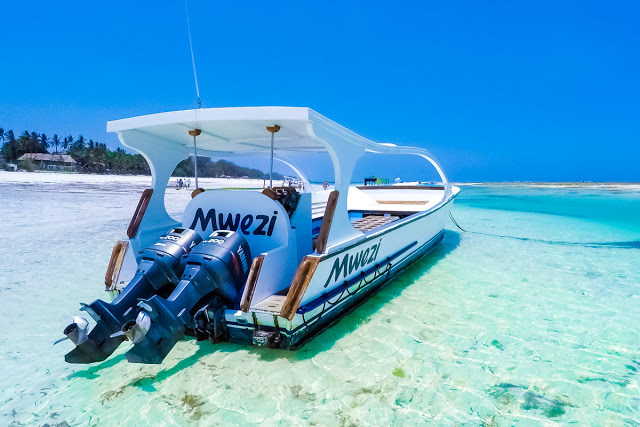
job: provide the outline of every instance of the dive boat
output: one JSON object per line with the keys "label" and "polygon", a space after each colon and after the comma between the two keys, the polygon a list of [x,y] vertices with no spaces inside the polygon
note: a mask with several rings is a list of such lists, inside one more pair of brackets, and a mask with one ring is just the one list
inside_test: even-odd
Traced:
{"label": "dive boat", "polygon": [[[246,107],[187,110],[142,116],[109,122],[106,130],[117,133],[122,144],[144,155],[152,170],[152,188],[144,191],[127,231],[127,239],[116,242],[105,278],[106,289],[117,297],[110,303],[100,300],[81,306],[97,323],[90,331],[88,321],[77,315],[63,333],[76,345],[64,358],[71,363],[90,363],[104,360],[125,340],[134,344],[125,355],[130,363],[161,363],[173,346],[187,335],[216,342],[223,341],[296,350],[371,296],[402,270],[442,241],[445,219],[460,188],[451,186],[438,162],[427,150],[370,141],[306,107]],[[167,213],[163,196],[177,163],[192,155],[216,157],[263,156],[279,162],[286,164],[298,175],[299,185],[276,187],[271,183],[262,192],[230,189],[205,191],[197,185],[179,223]],[[435,168],[442,182],[434,185],[407,184],[351,186],[352,176],[357,161],[371,152],[391,157],[398,154],[418,156]],[[304,158],[313,160],[320,153],[329,154],[335,173],[335,188],[325,190],[312,186],[303,170]]]}

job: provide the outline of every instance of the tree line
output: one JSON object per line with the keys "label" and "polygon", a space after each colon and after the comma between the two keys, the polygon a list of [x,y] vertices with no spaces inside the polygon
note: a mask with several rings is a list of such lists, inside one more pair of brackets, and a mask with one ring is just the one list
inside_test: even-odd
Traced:
{"label": "tree line", "polygon": [[[78,171],[88,173],[139,174],[150,174],[150,168],[142,155],[127,153],[122,147],[112,151],[103,143],[88,139],[81,135],[76,138],[71,135],[61,137],[56,134],[50,137],[43,133],[25,131],[16,137],[13,131],[0,128],[0,157],[11,163],[15,163],[24,153],[64,153],[69,155],[77,162],[76,166]],[[244,167],[235,164],[224,160],[214,162],[211,158],[198,156],[198,174],[202,177],[247,177],[257,179],[268,179],[269,175],[257,169]],[[172,176],[194,176],[195,169],[193,159],[189,157],[178,164]],[[274,179],[283,179],[282,175],[274,172]]]}
{"label": "tree line", "polygon": [[51,138],[43,133],[25,131],[16,137],[13,131],[0,128],[0,140],[2,144],[0,155],[8,162],[16,162],[24,153],[61,153],[61,151],[69,155],[77,162],[76,166],[78,171],[89,173],[143,174],[150,174],[149,166],[143,156],[138,154],[134,155],[127,153],[123,148],[118,148],[114,151],[110,150],[105,144],[86,138],[81,135],[76,138],[72,135],[61,137],[55,133]]}
{"label": "tree line", "polygon": [[[198,156],[198,175],[201,177],[246,177],[254,179],[269,179],[269,174],[258,169],[245,167],[236,164],[222,159],[214,162],[211,158]],[[178,164],[174,171],[173,176],[189,177],[194,176],[195,168],[193,158],[189,157]],[[284,178],[281,174],[273,172],[273,179],[280,180]]]}

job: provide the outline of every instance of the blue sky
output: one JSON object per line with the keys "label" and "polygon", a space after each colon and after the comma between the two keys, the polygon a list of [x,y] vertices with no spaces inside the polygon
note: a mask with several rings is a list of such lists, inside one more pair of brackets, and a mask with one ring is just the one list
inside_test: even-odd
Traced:
{"label": "blue sky", "polygon": [[[427,147],[437,156],[452,180],[640,181],[640,2],[615,2],[500,1],[330,2],[295,1],[227,2],[188,0],[203,107],[274,105],[309,107],[373,140]],[[183,1],[128,1],[100,2],[4,2],[1,34],[0,101],[0,126],[20,132],[26,129],[51,134],[80,134],[116,147],[117,136],[105,132],[106,121],[137,115],[195,107],[195,96]],[[413,175],[404,166],[379,159],[369,171],[392,177]]]}

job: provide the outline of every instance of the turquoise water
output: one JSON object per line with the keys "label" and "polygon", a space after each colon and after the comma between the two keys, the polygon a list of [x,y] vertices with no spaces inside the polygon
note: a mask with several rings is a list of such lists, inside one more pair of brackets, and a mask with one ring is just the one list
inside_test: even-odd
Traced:
{"label": "turquoise water", "polygon": [[444,242],[435,251],[415,264],[375,297],[298,352],[249,348],[231,344],[214,345],[190,340],[179,344],[161,366],[128,365],[123,356],[126,345],[109,360],[89,367],[64,364],[63,355],[73,346],[68,342],[52,347],[80,303],[104,296],[102,281],[112,246],[123,235],[142,188],[133,185],[0,184],[0,214],[4,236],[0,251],[0,425],[236,425],[417,425],[429,422],[447,425],[546,425],[556,423],[632,425],[640,422],[640,192],[586,188],[539,188],[523,186],[464,186],[452,212],[466,233],[449,223]]}

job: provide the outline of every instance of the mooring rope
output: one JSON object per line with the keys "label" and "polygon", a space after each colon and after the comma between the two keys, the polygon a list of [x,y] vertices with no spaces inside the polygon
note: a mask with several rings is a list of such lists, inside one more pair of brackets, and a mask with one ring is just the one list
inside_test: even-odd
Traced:
{"label": "mooring rope", "polygon": [[473,234],[495,237],[513,239],[523,241],[529,241],[550,244],[555,244],[571,246],[580,246],[594,248],[611,247],[623,249],[640,249],[640,241],[629,241],[607,242],[579,242],[557,241],[548,240],[524,237],[505,235],[466,230],[460,226],[453,216],[451,212],[448,213],[451,220],[461,231]]}
{"label": "mooring rope", "polygon": [[461,231],[465,232],[468,230],[463,229],[457,222],[453,216],[450,210],[449,212],[449,216],[452,221]]}

